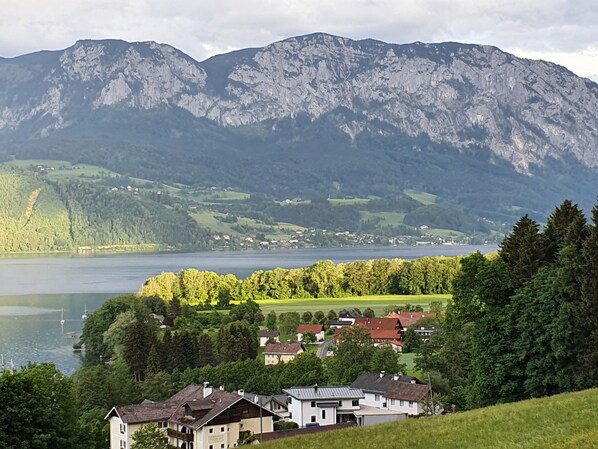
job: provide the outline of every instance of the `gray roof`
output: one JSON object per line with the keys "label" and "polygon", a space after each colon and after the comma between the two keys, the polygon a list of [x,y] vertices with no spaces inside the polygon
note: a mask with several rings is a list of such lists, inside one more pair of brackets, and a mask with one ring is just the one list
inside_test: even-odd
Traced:
{"label": "gray roof", "polygon": [[106,415],[106,419],[117,416],[125,423],[132,424],[136,424],[150,422],[167,421],[175,411],[179,407],[189,400],[203,399],[203,387],[196,385],[189,385],[165,401],[157,403],[151,403],[145,402],[141,404],[120,406],[113,407],[110,412]]}
{"label": "gray roof", "polygon": [[391,374],[371,373],[362,373],[351,385],[352,387],[361,389],[368,392],[385,393],[394,385],[398,383],[420,383],[416,378],[409,376]]}
{"label": "gray roof", "polygon": [[300,400],[309,400],[352,399],[359,399],[364,398],[363,390],[347,386],[310,386],[308,387],[293,387],[283,390],[287,395]]}

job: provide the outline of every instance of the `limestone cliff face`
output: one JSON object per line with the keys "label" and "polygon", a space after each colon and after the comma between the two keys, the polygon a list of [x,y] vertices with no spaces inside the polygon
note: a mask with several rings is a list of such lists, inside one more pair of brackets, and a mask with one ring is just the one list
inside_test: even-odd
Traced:
{"label": "limestone cliff face", "polygon": [[354,116],[336,125],[353,139],[362,132],[391,134],[427,135],[433,140],[465,149],[475,144],[488,147],[499,158],[510,161],[518,171],[525,173],[534,165],[542,165],[546,158],[575,158],[590,167],[598,167],[598,85],[551,63],[517,58],[494,47],[452,43],[395,45],[372,40],[356,41],[324,34],[315,34],[284,40],[260,49],[246,50],[216,57],[200,63],[168,45],[114,41],[81,41],[61,52],[44,52],[11,59],[0,59],[0,135],[6,136],[26,125],[33,136],[47,135],[55,129],[73,126],[79,115],[101,108],[148,110],[159,108],[178,108],[226,127],[236,127],[305,114],[314,118],[341,108]]}

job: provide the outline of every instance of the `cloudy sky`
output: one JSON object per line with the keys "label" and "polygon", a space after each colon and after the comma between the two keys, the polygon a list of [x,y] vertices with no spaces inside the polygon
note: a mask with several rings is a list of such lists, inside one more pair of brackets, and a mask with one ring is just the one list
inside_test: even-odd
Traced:
{"label": "cloudy sky", "polygon": [[173,45],[198,60],[239,48],[262,46],[287,37],[321,31],[354,39],[373,38],[394,43],[453,41],[493,45],[518,56],[557,62],[578,74],[598,81],[598,1],[592,0],[265,0],[0,0],[0,56],[10,57],[43,49],[63,49],[80,39],[116,38],[131,41],[156,41]]}

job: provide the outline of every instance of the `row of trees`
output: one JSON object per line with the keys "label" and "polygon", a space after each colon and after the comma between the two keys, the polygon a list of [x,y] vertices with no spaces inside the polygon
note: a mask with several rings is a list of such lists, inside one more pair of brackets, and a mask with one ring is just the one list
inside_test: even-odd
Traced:
{"label": "row of trees", "polygon": [[246,301],[245,300],[331,297],[394,294],[432,294],[449,293],[460,268],[459,258],[425,257],[411,262],[399,259],[382,259],[336,264],[329,260],[322,260],[308,267],[291,269],[278,268],[266,271],[260,270],[253,273],[244,280],[239,280],[233,275],[229,274],[222,276],[217,273],[188,269],[176,274],[169,272],[163,273],[147,280],[139,294],[144,297],[154,296],[169,301],[175,297],[188,304],[210,306],[227,307],[231,300]]}
{"label": "row of trees", "polygon": [[598,386],[598,206],[592,210],[592,224],[588,224],[584,215],[575,204],[565,200],[550,216],[544,229],[540,232],[538,223],[525,216],[518,221],[510,235],[505,238],[496,257],[484,257],[478,253],[462,259],[462,272],[455,282],[453,302],[447,309],[444,331],[436,334],[430,343],[421,348],[420,364],[423,369],[439,372],[450,384],[453,401],[461,407],[477,407]]}

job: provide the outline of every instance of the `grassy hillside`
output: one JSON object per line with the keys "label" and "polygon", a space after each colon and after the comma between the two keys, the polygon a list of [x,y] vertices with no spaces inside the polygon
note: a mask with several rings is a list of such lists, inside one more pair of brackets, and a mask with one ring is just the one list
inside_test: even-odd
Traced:
{"label": "grassy hillside", "polygon": [[68,213],[65,206],[60,200],[55,190],[50,186],[32,177],[22,176],[12,173],[0,173],[0,251],[14,252],[23,251],[43,251],[63,249],[71,245],[70,225]]}
{"label": "grassy hillside", "polygon": [[367,449],[453,449],[563,449],[567,448],[586,449],[598,447],[598,421],[595,414],[598,409],[598,389],[497,406],[451,415],[420,419],[363,428],[355,428],[281,440],[263,445],[264,449],[320,449]]}
{"label": "grassy hillside", "polygon": [[[79,180],[79,169],[54,169],[49,176],[40,174],[37,169],[33,171],[13,166],[0,169],[0,252],[31,252],[68,251],[82,247],[105,248],[159,247],[168,246],[183,247],[187,246],[204,247],[208,246],[208,233],[197,224],[185,211],[157,201],[137,190],[117,189],[96,182]],[[93,176],[92,167],[85,167],[86,176]],[[70,176],[63,173],[70,170],[77,171],[76,175]]]}

